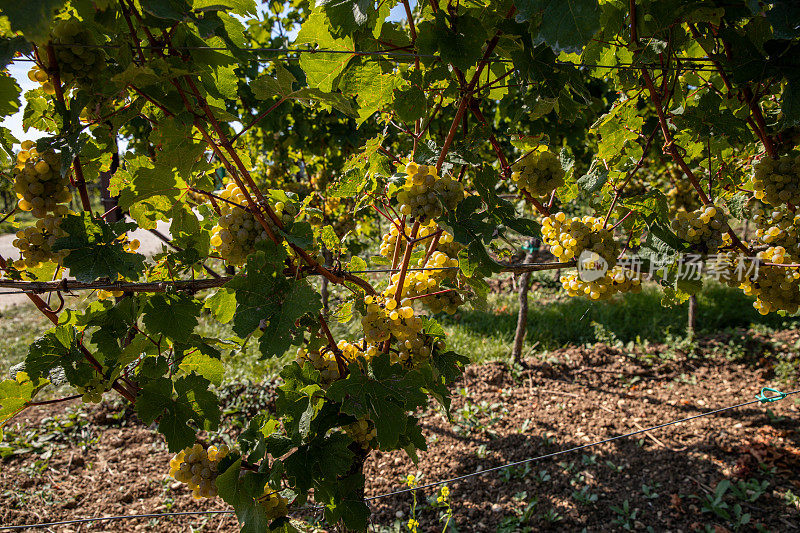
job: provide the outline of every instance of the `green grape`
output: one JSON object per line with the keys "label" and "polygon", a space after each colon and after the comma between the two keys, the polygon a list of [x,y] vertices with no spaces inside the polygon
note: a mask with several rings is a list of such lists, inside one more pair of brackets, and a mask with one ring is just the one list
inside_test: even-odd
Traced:
{"label": "green grape", "polygon": [[678,211],[671,223],[672,228],[679,238],[696,246],[704,253],[714,253],[724,242],[724,236],[729,227],[724,211],[713,204],[707,204],[701,208],[690,212],[683,210]]}
{"label": "green grape", "polygon": [[612,231],[603,227],[603,218],[587,216],[580,218],[575,217],[569,218],[562,211],[543,219],[542,232],[543,242],[550,246],[551,253],[560,261],[567,261],[579,258],[584,251],[594,252],[604,259],[610,269],[615,265],[620,249],[618,244],[614,241]]}
{"label": "green grape", "polygon": [[67,213],[67,208],[64,204],[72,198],[68,187],[69,177],[60,173],[60,157],[54,150],[48,150],[40,154],[32,141],[27,140],[22,143],[13,172],[14,176],[14,190],[18,199],[18,208],[24,211],[30,211],[33,216],[40,219],[45,218],[50,213],[62,216]]}
{"label": "green grape", "polygon": [[288,513],[288,499],[280,495],[278,492],[270,490],[268,485],[265,489],[264,493],[258,500],[264,509],[266,520],[271,521],[286,516]]}
{"label": "green grape", "polygon": [[320,378],[322,382],[328,384],[339,379],[340,375],[338,365],[334,355],[331,351],[327,350],[322,351],[316,350],[310,352],[300,347],[296,356],[296,361],[302,366],[307,363],[312,365],[312,367],[320,372]]}
{"label": "green grape", "polygon": [[581,280],[577,273],[572,273],[561,276],[560,281],[570,297],[583,296],[593,300],[602,300],[607,299],[618,293],[628,292],[637,293],[641,291],[641,279],[637,273],[619,266],[615,267],[596,280],[587,281]]}
{"label": "green grape", "polygon": [[666,194],[669,204],[669,217],[673,219],[679,210],[692,211],[699,208],[701,205],[696,191],[689,180],[685,176],[682,172],[673,169],[671,171],[671,180],[672,186]]}
{"label": "green grape", "polygon": [[758,253],[758,259],[761,263],[756,274],[741,283],[741,287],[746,295],[751,295],[757,297],[753,305],[760,314],[765,315],[772,311],[784,311],[790,314],[795,314],[800,306],[800,270],[795,267],[776,266],[790,264],[784,248],[777,246]]}
{"label": "green grape", "polygon": [[169,475],[177,481],[187,484],[192,490],[194,499],[207,498],[214,498],[217,494],[217,489],[215,483],[218,473],[219,461],[229,453],[229,448],[224,444],[219,447],[211,446],[206,450],[201,444],[197,443],[193,446],[183,449],[170,460],[170,468]]}
{"label": "green grape", "polygon": [[16,238],[12,242],[13,246],[20,250],[21,258],[16,264],[21,268],[34,268],[45,262],[51,262],[59,263],[70,252],[66,249],[54,253],[51,248],[59,238],[67,235],[60,227],[62,216],[47,216],[38,220],[34,226],[30,226],[16,233]]}
{"label": "green grape", "polygon": [[406,182],[397,194],[397,199],[400,205],[400,212],[413,220],[417,220],[424,224],[431,220],[438,218],[443,214],[443,206],[452,211],[464,197],[464,189],[462,184],[448,176],[437,176],[435,167],[420,165],[412,162],[406,165],[405,170],[407,177]]}
{"label": "green grape", "polygon": [[345,433],[365,450],[370,448],[371,442],[377,435],[375,424],[370,419],[362,418],[351,424],[344,427]]}
{"label": "green grape", "polygon": [[766,156],[754,165],[753,176],[753,185],[756,198],[776,207],[787,203],[796,206],[800,206],[800,154],[785,154],[776,159]]}
{"label": "green grape", "polygon": [[515,164],[511,178],[519,188],[528,192],[534,197],[540,197],[548,195],[558,188],[564,185],[566,173],[562,167],[558,156],[550,151],[536,151],[526,156]]}
{"label": "green grape", "polygon": [[105,68],[106,55],[103,49],[98,46],[93,34],[79,21],[75,18],[60,21],[53,30],[53,37],[52,42],[61,75],[62,81],[69,82],[74,79],[80,84],[88,85],[99,80]]}
{"label": "green grape", "polygon": [[[244,206],[246,201],[245,195],[234,182],[229,182],[224,190],[220,191],[219,196],[234,203],[224,202],[219,202],[220,217],[217,224],[213,229],[211,243],[216,249],[220,256],[229,263],[235,265],[241,265],[245,263],[247,257],[254,249],[255,244],[268,239],[268,234],[251,212],[240,206]],[[284,227],[292,223],[297,212],[297,208],[292,204],[286,204],[277,201],[271,208],[280,219]],[[275,234],[279,230],[270,217],[265,216],[267,223]]]}
{"label": "green grape", "polygon": [[99,403],[102,401],[102,397],[107,388],[107,384],[105,380],[102,376],[94,375],[87,383],[82,386],[77,386],[76,389],[78,393],[83,395],[82,401],[85,403]]}
{"label": "green grape", "polygon": [[753,219],[756,225],[756,238],[766,245],[783,247],[794,263],[800,261],[800,214],[795,214],[785,206],[779,206],[767,210],[759,206],[752,209]]}

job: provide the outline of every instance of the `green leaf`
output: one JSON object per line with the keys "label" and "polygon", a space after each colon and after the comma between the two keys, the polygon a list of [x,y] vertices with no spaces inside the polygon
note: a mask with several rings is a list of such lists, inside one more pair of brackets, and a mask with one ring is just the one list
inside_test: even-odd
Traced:
{"label": "green leaf", "polygon": [[8,75],[4,74],[0,74],[0,116],[12,115],[18,111],[20,105],[19,96],[22,91],[14,79]]}
{"label": "green leaf", "polygon": [[430,55],[438,53],[444,61],[464,71],[475,65],[482,56],[483,52],[483,46],[487,37],[487,33],[480,20],[470,15],[464,15],[452,18],[449,25],[447,16],[441,11],[437,11],[434,20],[425,21],[418,24],[418,37],[417,44],[422,55]]}
{"label": "green leaf", "polygon": [[598,0],[514,0],[518,10],[517,20],[523,22],[530,19],[535,14],[541,15],[541,24],[537,30],[532,30],[536,44],[545,43],[558,51],[580,53],[583,48],[600,28],[601,12]]}
{"label": "green leaf", "polygon": [[239,459],[218,475],[216,482],[219,494],[225,502],[231,505],[235,510],[241,529],[242,533],[261,533],[269,530],[269,520],[264,506],[256,500],[263,494],[268,478],[267,474],[241,470],[241,459]]}
{"label": "green leaf", "polygon": [[225,370],[223,363],[217,358],[211,357],[202,353],[198,350],[184,357],[179,366],[180,369],[189,372],[193,372],[205,378],[213,384],[219,386],[222,382],[224,376]]}
{"label": "green leaf", "polygon": [[[314,54],[301,54],[300,65],[306,75],[306,80],[309,87],[319,89],[324,92],[331,92],[337,78],[353,56],[353,54],[341,53],[323,53]],[[327,17],[323,11],[314,11],[311,15],[303,24],[295,41],[296,46],[307,44],[317,45],[320,49],[342,51],[354,51],[353,39],[349,37],[337,38],[331,32]]]}
{"label": "green leaf", "polygon": [[303,330],[295,326],[296,320],[308,313],[313,313],[321,309],[321,299],[307,281],[287,278],[283,275],[284,261],[286,257],[285,250],[271,242],[267,242],[267,253],[260,251],[250,255],[244,269],[225,286],[235,292],[237,305],[233,320],[233,331],[243,338],[262,326],[263,333],[258,341],[263,357],[282,355],[289,347],[294,337]]}
{"label": "green leaf", "polygon": [[149,332],[161,334],[175,341],[186,342],[198,323],[198,316],[202,303],[192,297],[184,294],[176,294],[162,293],[150,296],[142,306],[143,314],[142,318],[145,326]]}
{"label": "green leaf", "polygon": [[15,415],[24,408],[27,403],[31,400],[36,392],[48,382],[45,380],[31,380],[25,372],[18,372],[14,379],[3,380],[0,384],[0,429]]}
{"label": "green leaf", "polygon": [[418,373],[409,372],[400,365],[390,365],[388,354],[384,354],[371,361],[372,376],[363,375],[357,363],[350,364],[350,372],[346,379],[334,382],[327,391],[328,397],[342,404],[341,411],[357,418],[370,418],[376,423],[377,439],[382,449],[393,449],[397,447],[400,437],[406,430],[407,412],[417,406],[424,405],[427,397],[421,391],[423,383]]}
{"label": "green leaf", "polygon": [[393,100],[393,93],[400,83],[399,77],[391,73],[384,74],[379,62],[365,58],[356,58],[347,66],[338,83],[338,87],[344,94],[355,97],[359,106],[356,124],[360,127],[366,120]]}
{"label": "green leaf", "polygon": [[297,450],[283,460],[287,476],[296,483],[296,487],[302,491],[307,491],[315,485],[315,481],[327,481],[343,475],[350,469],[353,461],[353,453],[348,447],[353,441],[343,433],[333,433],[328,436],[315,439],[309,443],[298,446]]}
{"label": "green leaf", "polygon": [[58,326],[33,342],[29,348],[25,361],[25,370],[31,378],[36,379],[49,376],[56,369],[63,369],[68,380],[74,385],[81,384],[94,374],[94,368],[87,362],[77,346],[75,328],[71,326]]}
{"label": "green leaf", "polygon": [[224,324],[228,323],[233,319],[236,309],[236,299],[235,292],[225,288],[221,288],[206,298],[204,306],[210,309],[216,320]]}
{"label": "green leaf", "polygon": [[603,164],[596,159],[594,159],[587,173],[577,180],[577,185],[587,192],[592,193],[599,191],[605,184],[608,178],[608,172],[603,165]]}
{"label": "green leaf", "polygon": [[89,282],[102,278],[116,280],[120,277],[136,279],[144,270],[144,255],[127,252],[118,237],[126,232],[132,225],[120,222],[111,225],[101,219],[94,219],[88,212],[77,215],[67,215],[62,220],[61,229],[68,233],[66,237],[59,238],[51,249],[55,251],[68,250],[69,254],[63,260],[64,266],[70,270],[70,274],[80,281]]}
{"label": "green leaf", "polygon": [[787,79],[781,98],[782,126],[787,127],[800,126],[800,76],[793,76]]}
{"label": "green leaf", "polygon": [[204,378],[193,374],[179,378],[174,382],[165,377],[157,378],[145,384],[137,397],[136,406],[137,414],[145,424],[151,424],[158,418],[158,431],[164,435],[170,452],[176,452],[195,443],[195,430],[186,424],[191,420],[195,421],[199,427],[209,430],[216,429],[220,416],[218,400],[214,394],[208,390],[209,381]]}
{"label": "green leaf", "polygon": [[43,44],[48,40],[50,28],[56,11],[64,6],[66,0],[32,0],[28,2],[17,2],[9,1],[3,2],[2,14],[8,17],[12,31],[20,31],[28,40]]}
{"label": "green leaf", "polygon": [[31,48],[30,43],[20,36],[10,37],[2,36],[4,37],[0,37],[0,68],[4,69],[14,58],[19,53],[30,52]]}
{"label": "green leaf", "polygon": [[321,230],[319,234],[322,242],[327,249],[335,253],[340,251],[341,242],[340,238],[336,234],[334,228],[330,225],[325,225]]}

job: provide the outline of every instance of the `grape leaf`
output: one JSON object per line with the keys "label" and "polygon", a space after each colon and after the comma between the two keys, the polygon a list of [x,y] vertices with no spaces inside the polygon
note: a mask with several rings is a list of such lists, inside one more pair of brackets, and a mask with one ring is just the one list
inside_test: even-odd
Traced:
{"label": "grape leaf", "polygon": [[16,113],[20,106],[19,97],[21,90],[19,86],[11,76],[4,74],[0,74],[0,116],[10,115]]}
{"label": "grape leaf", "polygon": [[598,0],[514,0],[519,12],[517,20],[523,22],[531,19],[534,14],[540,14],[542,22],[537,31],[533,30],[536,44],[545,43],[558,51],[580,53],[583,47],[600,28],[601,12]]}
{"label": "grape leaf", "polygon": [[35,393],[45,385],[48,381],[39,379],[31,380],[25,372],[18,372],[14,379],[8,379],[0,382],[0,429],[32,399]]}
{"label": "grape leaf", "polygon": [[195,430],[188,426],[187,421],[194,420],[199,427],[209,430],[216,429],[220,416],[218,400],[214,394],[208,390],[209,381],[200,376],[192,374],[173,381],[165,377],[157,378],[145,384],[137,397],[136,406],[137,414],[145,424],[151,424],[158,418],[158,431],[164,435],[170,452],[176,452],[195,443]]}
{"label": "grape leaf", "polygon": [[[310,88],[316,88],[327,93],[332,91],[336,79],[348,63],[353,55],[345,53],[321,53],[317,54],[301,54],[300,65],[306,75],[306,80]],[[323,11],[314,11],[303,24],[295,41],[296,47],[305,44],[316,44],[320,49],[341,51],[354,50],[353,39],[349,37],[337,38],[331,33],[328,19]]]}
{"label": "grape leaf", "polygon": [[12,31],[22,32],[27,39],[41,44],[47,42],[51,23],[57,10],[63,7],[65,0],[31,0],[26,2],[19,2],[9,1],[3,2],[2,14],[8,17]]}
{"label": "grape leaf", "polygon": [[198,323],[198,313],[203,304],[189,295],[163,293],[165,294],[154,294],[147,299],[142,306],[143,315],[142,316],[143,322],[149,332],[162,334],[168,338],[180,342],[186,342]]}
{"label": "grape leaf", "polygon": [[347,67],[342,74],[338,83],[338,87],[344,94],[356,97],[359,106],[356,124],[360,127],[368,118],[392,101],[394,90],[400,85],[401,81],[398,77],[392,74],[384,74],[379,63],[369,59],[355,58]]}
{"label": "grape leaf", "polygon": [[68,250],[69,254],[63,260],[64,266],[70,270],[70,274],[80,281],[90,282],[102,277],[117,281],[119,276],[136,279],[144,270],[144,255],[125,251],[123,243],[116,239],[134,225],[118,221],[112,225],[101,219],[94,219],[88,212],[77,215],[67,215],[62,220],[61,227],[68,235],[58,239],[51,249],[55,251]]}
{"label": "grape leaf", "polygon": [[206,297],[204,306],[210,309],[217,321],[224,324],[230,322],[234,316],[236,308],[236,300],[235,293],[229,289],[222,288],[215,293]]}
{"label": "grape leaf", "polygon": [[397,446],[401,434],[405,432],[408,417],[406,412],[426,402],[426,396],[420,390],[424,384],[419,374],[405,370],[399,365],[390,365],[388,354],[384,354],[371,361],[372,376],[364,375],[357,363],[352,363],[347,378],[333,383],[327,391],[328,397],[342,404],[341,411],[357,418],[370,418],[375,422],[378,442],[383,449],[392,449]]}
{"label": "grape leaf", "polygon": [[233,331],[241,337],[245,337],[261,326],[264,330],[259,341],[262,356],[266,357],[284,354],[289,347],[294,336],[300,331],[296,330],[295,321],[306,314],[318,311],[321,307],[321,299],[307,281],[287,278],[282,273],[286,252],[270,241],[267,245],[267,252],[260,251],[250,255],[244,269],[225,286],[235,292],[237,305],[233,320]]}
{"label": "grape leaf", "polygon": [[261,497],[268,479],[268,474],[245,471],[241,470],[241,459],[240,458],[217,476],[216,483],[220,497],[234,508],[243,533],[261,533],[265,531],[270,531],[266,508],[258,502],[257,498]]}
{"label": "grape leaf", "polygon": [[179,366],[180,369],[189,372],[193,372],[205,378],[215,385],[219,386],[224,376],[225,370],[223,363],[218,359],[202,353],[198,350],[184,357]]}

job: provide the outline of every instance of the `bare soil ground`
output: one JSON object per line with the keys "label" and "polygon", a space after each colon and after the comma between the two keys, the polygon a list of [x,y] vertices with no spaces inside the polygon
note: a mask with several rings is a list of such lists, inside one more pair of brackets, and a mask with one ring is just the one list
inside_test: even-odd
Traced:
{"label": "bare soil ground", "polygon": [[[800,402],[796,396],[768,405],[756,404],[640,435],[504,471],[488,473],[450,484],[454,531],[526,531],[537,530],[594,531],[800,531]],[[725,356],[726,337],[703,341],[693,358],[673,346],[651,346],[634,354],[604,345],[565,348],[529,362],[528,370],[510,369],[500,362],[470,367],[455,389],[451,423],[434,407],[422,417],[423,429],[431,443],[416,465],[402,452],[372,454],[366,468],[369,496],[401,489],[407,474],[414,474],[424,483],[458,476],[557,451],[752,399],[761,386],[774,385],[767,340],[785,347],[795,346],[797,332],[785,332],[785,338],[764,339],[751,331],[744,349],[734,357]],[[107,404],[64,418],[64,405],[26,410],[1,445],[14,450],[0,465],[0,525],[10,525],[108,515],[227,508],[222,500],[195,502],[184,488],[165,476],[170,456],[160,437],[128,414],[118,417]],[[117,521],[54,527],[51,531],[237,531],[236,522],[231,514]],[[411,508],[410,493],[372,502],[374,530],[404,531]],[[433,489],[419,493],[417,511],[421,531],[440,531],[439,510],[427,504]],[[33,431],[37,427],[52,427],[54,414],[73,425],[59,432]],[[712,503],[723,479],[733,485]]]}

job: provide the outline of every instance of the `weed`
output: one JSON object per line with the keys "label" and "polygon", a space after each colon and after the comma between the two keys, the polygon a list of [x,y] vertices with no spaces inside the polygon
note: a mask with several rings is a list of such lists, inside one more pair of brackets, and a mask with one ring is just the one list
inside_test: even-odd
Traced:
{"label": "weed", "polygon": [[617,515],[612,523],[628,531],[632,531],[635,526],[634,524],[637,519],[639,513],[639,509],[631,509],[630,502],[626,499],[622,504],[622,506],[611,506],[610,509]]}

